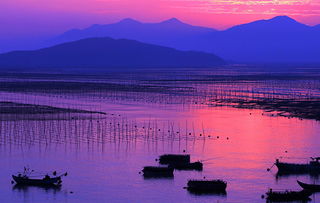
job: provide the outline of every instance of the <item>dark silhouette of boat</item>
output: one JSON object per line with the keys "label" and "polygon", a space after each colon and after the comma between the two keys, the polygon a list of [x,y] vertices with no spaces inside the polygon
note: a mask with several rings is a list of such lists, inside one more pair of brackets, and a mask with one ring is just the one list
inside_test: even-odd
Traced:
{"label": "dark silhouette of boat", "polygon": [[177,162],[179,163],[173,163],[169,164],[169,166],[177,170],[193,170],[202,171],[203,169],[203,163],[202,163],[199,161],[195,162],[189,163],[183,163]]}
{"label": "dark silhouette of boat", "polygon": [[277,166],[279,174],[303,174],[307,173],[312,174],[319,174],[320,172],[320,161],[319,163],[320,157],[315,157],[317,158],[310,158],[312,159],[309,163],[303,164],[290,163],[280,162],[279,159],[276,160],[275,165]]}
{"label": "dark silhouette of boat", "polygon": [[153,166],[147,166],[143,168],[142,172],[144,177],[173,177],[174,175],[173,173],[174,169],[170,167],[166,166],[167,167]]}
{"label": "dark silhouette of boat", "polygon": [[307,201],[311,199],[309,197],[313,194],[309,191],[304,190],[300,191],[274,191],[271,189],[266,193],[267,196],[267,200],[270,201],[282,202],[295,201]]}
{"label": "dark silhouette of boat", "polygon": [[190,156],[189,154],[185,155],[175,154],[164,154],[159,157],[159,163],[162,164],[170,164],[168,165],[172,164],[176,165],[177,164],[186,164],[190,163]]}
{"label": "dark silhouette of boat", "polygon": [[225,193],[226,191],[227,183],[221,180],[189,180],[187,184],[187,188],[190,192],[197,193]]}
{"label": "dark silhouette of boat", "polygon": [[67,176],[67,173],[66,173],[59,175],[58,176],[56,171],[53,172],[53,177],[51,177],[47,174],[42,178],[31,178],[31,175],[34,171],[27,168],[24,168],[24,172],[22,173],[18,173],[18,175],[12,175],[12,177],[14,181],[17,185],[32,186],[49,186],[47,187],[54,186],[61,186],[62,182],[62,176]]}
{"label": "dark silhouette of boat", "polygon": [[306,190],[314,192],[320,192],[320,185],[314,184],[308,184],[301,182],[297,180],[297,183],[305,190]]}
{"label": "dark silhouette of boat", "polygon": [[26,185],[35,185],[50,186],[61,185],[62,182],[61,177],[47,177],[47,176],[41,179],[34,179],[30,178],[27,176],[18,176],[12,175],[13,180],[17,183],[15,184]]}

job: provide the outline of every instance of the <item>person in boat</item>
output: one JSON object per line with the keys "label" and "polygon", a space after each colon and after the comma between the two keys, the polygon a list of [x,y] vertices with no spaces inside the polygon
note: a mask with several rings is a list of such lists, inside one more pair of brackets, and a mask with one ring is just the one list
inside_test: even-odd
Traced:
{"label": "person in boat", "polygon": [[47,173],[43,179],[44,180],[50,180],[51,177],[50,177]]}

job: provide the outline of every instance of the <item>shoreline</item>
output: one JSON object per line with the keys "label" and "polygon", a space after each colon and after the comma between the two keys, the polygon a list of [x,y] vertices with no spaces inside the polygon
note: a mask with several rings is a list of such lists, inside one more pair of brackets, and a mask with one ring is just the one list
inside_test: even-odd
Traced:
{"label": "shoreline", "polygon": [[209,101],[213,103],[220,106],[228,106],[236,108],[249,109],[261,109],[267,112],[275,112],[276,115],[290,118],[291,117],[295,117],[301,119],[310,119],[320,121],[320,100],[318,99],[299,100],[281,99],[254,99],[250,100],[240,99],[214,99]]}

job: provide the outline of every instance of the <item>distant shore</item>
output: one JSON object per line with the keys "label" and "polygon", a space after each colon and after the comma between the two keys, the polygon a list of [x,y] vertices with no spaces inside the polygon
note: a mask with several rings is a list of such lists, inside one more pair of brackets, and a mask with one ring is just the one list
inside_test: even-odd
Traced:
{"label": "distant shore", "polygon": [[26,104],[18,103],[14,102],[0,101],[0,113],[1,117],[0,119],[4,120],[21,119],[32,119],[36,120],[45,118],[41,115],[58,115],[54,117],[51,116],[51,119],[65,119],[69,117],[63,116],[58,116],[62,114],[69,114],[71,119],[75,117],[72,115],[79,114],[107,114],[103,112],[93,111],[89,111],[77,109],[65,108],[60,108],[51,106],[43,105]]}
{"label": "distant shore", "polygon": [[275,112],[275,114],[279,116],[289,117],[294,117],[302,119],[312,119],[320,121],[320,100],[312,99],[314,100],[300,100],[278,99],[259,99],[255,100],[235,99],[218,99],[216,100],[211,100],[212,103],[218,105],[236,107],[234,108],[253,109],[261,109],[267,112]]}

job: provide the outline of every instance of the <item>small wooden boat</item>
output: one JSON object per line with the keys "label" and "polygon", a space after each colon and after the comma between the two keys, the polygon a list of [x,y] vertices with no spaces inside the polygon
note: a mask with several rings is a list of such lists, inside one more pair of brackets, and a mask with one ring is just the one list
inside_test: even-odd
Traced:
{"label": "small wooden boat", "polygon": [[59,175],[58,176],[56,171],[53,172],[53,177],[51,177],[47,174],[41,177],[44,177],[42,178],[32,178],[32,175],[34,171],[29,169],[30,168],[24,168],[24,172],[22,173],[18,173],[18,175],[12,175],[13,180],[13,184],[14,182],[18,185],[29,186],[27,185],[34,186],[49,186],[47,187],[54,186],[61,186],[62,180],[62,176],[67,176],[67,173],[66,173]]}
{"label": "small wooden boat", "polygon": [[189,180],[187,184],[187,189],[190,191],[208,193],[213,192],[217,193],[220,192],[224,192],[226,191],[227,183],[221,180]]}
{"label": "small wooden boat", "polygon": [[146,177],[173,177],[174,174],[173,173],[174,169],[170,167],[167,166],[165,167],[149,166],[145,166],[142,171],[145,178]]}
{"label": "small wooden boat", "polygon": [[13,180],[17,183],[15,184],[24,185],[30,185],[47,186],[54,186],[61,185],[62,181],[60,176],[58,177],[52,177],[52,178],[47,176],[41,179],[34,179],[30,178],[27,176],[19,176],[12,175]]}
{"label": "small wooden boat", "polygon": [[308,184],[301,182],[297,180],[297,182],[303,189],[308,190],[314,192],[320,191],[320,185],[314,184]]}
{"label": "small wooden boat", "polygon": [[274,191],[271,189],[266,193],[267,197],[267,200],[270,201],[284,202],[293,201],[303,201],[310,200],[310,198],[309,198],[312,194],[311,192],[303,190],[301,191]]}
{"label": "small wooden boat", "polygon": [[276,160],[275,165],[277,166],[279,174],[302,174],[306,173],[313,174],[320,174],[320,161],[319,163],[320,157],[316,157],[318,158],[312,158],[312,159],[309,163],[303,164],[290,163],[280,162],[279,159]]}
{"label": "small wooden boat", "polygon": [[186,163],[190,163],[190,155],[171,154],[164,154],[159,157],[159,163],[162,164],[176,164],[181,163],[179,164]]}
{"label": "small wooden boat", "polygon": [[169,164],[169,166],[177,170],[193,170],[202,171],[203,169],[203,163],[202,163],[198,161],[199,162],[185,163],[175,163]]}

